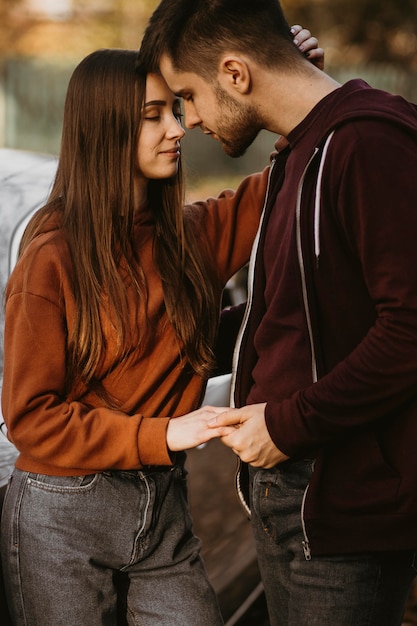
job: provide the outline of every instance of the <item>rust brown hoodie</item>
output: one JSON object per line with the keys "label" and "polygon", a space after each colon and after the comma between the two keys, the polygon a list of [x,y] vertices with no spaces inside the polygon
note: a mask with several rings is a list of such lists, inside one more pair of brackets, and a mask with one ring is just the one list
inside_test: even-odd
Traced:
{"label": "rust brown hoodie", "polygon": [[[154,223],[151,212],[142,212],[135,225],[136,244],[146,276],[149,292],[148,319],[146,323],[141,309],[137,317],[133,305],[131,323],[141,329],[142,342],[140,352],[135,350],[122,362],[117,356],[104,302],[102,316],[107,348],[96,376],[110,395],[118,400],[120,410],[106,409],[94,394],[85,389],[65,392],[67,337],[74,320],[74,300],[70,285],[71,264],[64,232],[56,223],[32,242],[12,272],[6,292],[5,351],[2,409],[9,436],[20,452],[16,465],[20,470],[53,475],[81,475],[109,469],[136,469],[146,465],[170,465],[172,460],[166,441],[166,430],[169,418],[181,415],[197,408],[204,392],[204,381],[192,371],[184,357],[166,313],[161,282],[153,262]],[[232,275],[247,262],[258,225],[268,178],[268,167],[263,173],[246,178],[235,193],[226,191],[217,198],[193,205],[190,210],[198,211],[201,235],[208,242],[209,262],[217,276],[219,304],[221,300],[221,290]]]}

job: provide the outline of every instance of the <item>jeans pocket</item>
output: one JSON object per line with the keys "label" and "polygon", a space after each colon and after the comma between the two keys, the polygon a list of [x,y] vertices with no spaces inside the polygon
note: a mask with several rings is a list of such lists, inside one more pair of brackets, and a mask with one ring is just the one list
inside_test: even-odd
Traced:
{"label": "jeans pocket", "polygon": [[100,473],[77,476],[55,476],[40,474],[29,473],[27,481],[28,486],[46,491],[58,493],[81,493],[93,489],[97,483],[101,475]]}
{"label": "jeans pocket", "polygon": [[254,514],[253,521],[258,532],[269,537],[276,543],[287,540],[288,536],[296,532],[301,532],[301,507],[304,493],[312,474],[312,465],[310,461],[298,461],[283,467],[274,468],[270,470],[260,470],[255,473],[253,479],[252,505]]}

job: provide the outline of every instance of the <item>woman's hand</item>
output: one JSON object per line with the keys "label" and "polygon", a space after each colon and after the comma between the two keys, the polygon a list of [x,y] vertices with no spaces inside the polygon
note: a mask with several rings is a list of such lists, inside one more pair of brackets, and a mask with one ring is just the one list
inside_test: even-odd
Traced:
{"label": "woman's hand", "polygon": [[297,45],[300,51],[304,53],[307,58],[317,67],[322,70],[324,69],[324,50],[318,46],[318,42],[317,38],[313,37],[308,29],[304,29],[299,25],[295,25],[291,27],[291,31],[295,45]]}
{"label": "woman's hand", "polygon": [[214,438],[226,436],[234,430],[233,427],[228,426],[210,427],[207,422],[216,418],[218,414],[230,409],[227,407],[220,407],[204,406],[197,410],[179,417],[170,419],[167,430],[167,444],[169,449],[174,452],[188,449],[196,447]]}

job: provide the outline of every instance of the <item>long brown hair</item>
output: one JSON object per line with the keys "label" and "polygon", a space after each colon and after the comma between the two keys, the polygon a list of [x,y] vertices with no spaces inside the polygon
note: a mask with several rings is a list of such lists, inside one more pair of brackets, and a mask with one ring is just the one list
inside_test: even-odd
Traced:
{"label": "long brown hair", "polygon": [[[135,70],[136,51],[105,49],[91,53],[75,69],[70,80],[66,96],[60,157],[56,177],[47,205],[36,214],[26,229],[21,246],[21,254],[52,215],[57,214],[67,239],[73,266],[73,289],[76,306],[76,320],[68,339],[67,389],[81,382],[94,390],[101,385],[95,379],[95,372],[103,355],[104,345],[100,314],[105,294],[118,342],[120,356],[124,355],[138,338],[138,328],[130,329],[126,285],[120,272],[120,264],[123,260],[136,294],[136,306],[143,302],[146,310],[147,284],[137,254],[133,247],[134,207],[133,195],[136,152],[146,85],[146,76]],[[175,329],[181,347],[194,370],[202,376],[208,376],[214,364],[212,349],[217,326],[219,288],[205,263],[206,256],[196,232],[195,216],[185,213],[181,164],[174,178],[148,182],[148,203],[155,217],[155,262],[161,277],[168,316]]]}

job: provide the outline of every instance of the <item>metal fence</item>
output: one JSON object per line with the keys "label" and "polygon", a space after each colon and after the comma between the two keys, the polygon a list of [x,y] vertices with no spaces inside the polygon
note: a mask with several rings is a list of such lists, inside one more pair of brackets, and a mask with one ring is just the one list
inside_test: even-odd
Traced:
{"label": "metal fence", "polygon": [[71,63],[57,62],[46,62],[35,59],[6,59],[1,66],[0,83],[1,99],[3,103],[2,124],[0,121],[0,138],[3,146],[37,151],[57,153],[59,149],[64,102],[67,84],[73,67]]}

